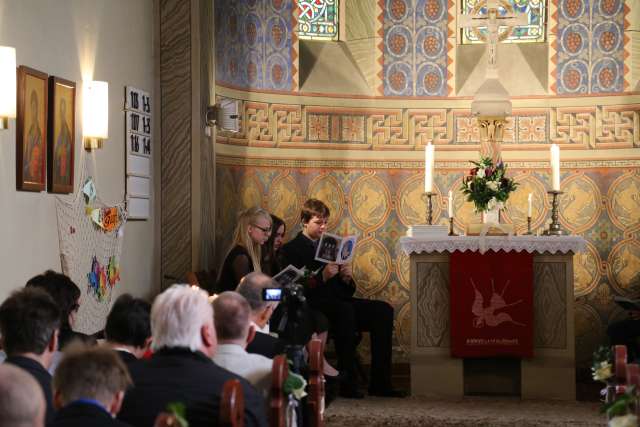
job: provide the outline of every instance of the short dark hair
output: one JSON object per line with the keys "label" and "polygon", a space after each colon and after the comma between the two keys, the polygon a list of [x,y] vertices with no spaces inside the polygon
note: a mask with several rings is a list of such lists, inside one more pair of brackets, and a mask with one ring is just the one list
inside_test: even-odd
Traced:
{"label": "short dark hair", "polygon": [[95,399],[102,402],[111,400],[116,393],[126,390],[132,383],[128,370],[116,352],[106,347],[95,346],[90,348],[80,344],[73,344],[69,349],[56,369],[53,379],[53,387],[55,391],[60,393],[64,404],[83,398]]}
{"label": "short dark hair", "polygon": [[0,305],[0,333],[2,334],[5,351],[10,356],[15,354],[28,353],[42,354],[45,350],[56,330],[60,328],[60,310],[50,295],[39,289],[23,289],[15,292]]}
{"label": "short dark hair", "polygon": [[68,318],[71,313],[79,308],[78,303],[81,293],[79,288],[68,276],[51,270],[47,270],[42,274],[33,277],[27,282],[26,287],[33,287],[43,290],[50,295],[59,307],[61,314],[62,326],[68,326]]}
{"label": "short dark hair", "polygon": [[249,304],[243,296],[236,292],[232,291],[227,291],[218,295],[213,301],[214,319],[215,326],[218,339],[226,340],[243,338],[250,321],[250,314],[251,310]]}
{"label": "short dark hair", "polygon": [[328,218],[330,215],[330,210],[325,203],[318,199],[311,198],[305,202],[301,211],[301,221],[306,224],[315,216],[319,218]]}
{"label": "short dark hair", "polygon": [[151,305],[147,302],[139,298],[135,298],[128,294],[122,294],[115,302],[106,320],[105,335],[107,340],[116,343],[138,347],[143,347],[147,339],[151,336],[150,317]]}

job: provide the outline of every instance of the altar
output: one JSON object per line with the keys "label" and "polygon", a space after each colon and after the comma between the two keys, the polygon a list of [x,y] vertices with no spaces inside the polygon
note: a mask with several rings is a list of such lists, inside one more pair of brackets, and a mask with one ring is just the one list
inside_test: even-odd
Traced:
{"label": "altar", "polygon": [[[524,399],[552,399],[575,400],[575,345],[574,322],[573,254],[585,249],[585,240],[579,236],[430,236],[426,237],[401,237],[400,244],[402,250],[410,256],[411,302],[411,394],[417,396],[459,397],[471,394],[508,394],[520,396]],[[510,252],[525,252],[533,254],[533,356],[529,358],[468,359],[451,357],[451,306],[457,302],[450,299],[450,262],[452,254],[457,251],[464,252],[469,251],[483,253],[488,256],[499,251]],[[512,392],[504,393],[505,387]]]}

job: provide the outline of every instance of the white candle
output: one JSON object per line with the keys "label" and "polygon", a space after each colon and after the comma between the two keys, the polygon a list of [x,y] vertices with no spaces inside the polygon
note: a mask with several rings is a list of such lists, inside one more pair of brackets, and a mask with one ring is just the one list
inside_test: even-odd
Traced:
{"label": "white candle", "polygon": [[527,216],[530,217],[532,217],[532,193],[529,193],[528,196],[528,212]]}
{"label": "white candle", "polygon": [[453,195],[452,190],[449,190],[448,197],[448,214],[449,218],[453,218]]}
{"label": "white candle", "polygon": [[424,185],[425,185],[424,189],[426,193],[431,193],[433,188],[433,180],[434,158],[434,146],[429,142],[425,149],[425,180]]}
{"label": "white candle", "polygon": [[552,144],[550,150],[551,163],[552,175],[552,191],[560,191],[560,152],[558,144]]}

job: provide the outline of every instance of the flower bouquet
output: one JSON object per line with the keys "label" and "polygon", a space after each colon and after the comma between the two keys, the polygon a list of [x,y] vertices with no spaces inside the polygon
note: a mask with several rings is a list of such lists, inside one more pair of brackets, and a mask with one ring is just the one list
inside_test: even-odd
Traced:
{"label": "flower bouquet", "polygon": [[513,179],[506,177],[506,166],[501,160],[495,165],[490,157],[481,157],[480,161],[476,162],[472,162],[475,167],[470,170],[469,175],[463,179],[461,190],[466,197],[467,201],[473,202],[476,212],[484,213],[504,208],[510,194],[517,188],[518,184]]}

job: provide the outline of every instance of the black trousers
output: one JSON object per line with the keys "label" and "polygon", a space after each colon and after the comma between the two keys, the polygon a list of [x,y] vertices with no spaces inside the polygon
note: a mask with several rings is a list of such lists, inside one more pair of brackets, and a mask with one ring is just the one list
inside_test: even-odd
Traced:
{"label": "black trousers", "polygon": [[391,388],[391,362],[393,323],[394,310],[387,302],[354,298],[341,299],[335,298],[314,298],[308,302],[311,307],[323,313],[329,321],[329,332],[333,335],[338,359],[338,369],[347,375],[348,381],[355,381],[355,357],[358,338],[358,332],[369,332],[371,340],[371,381],[369,385],[369,390],[386,390]]}
{"label": "black trousers", "polygon": [[637,346],[637,340],[640,335],[640,320],[637,320],[629,318],[609,325],[607,332],[612,345],[626,345],[628,357],[628,361],[633,362],[639,357]]}

